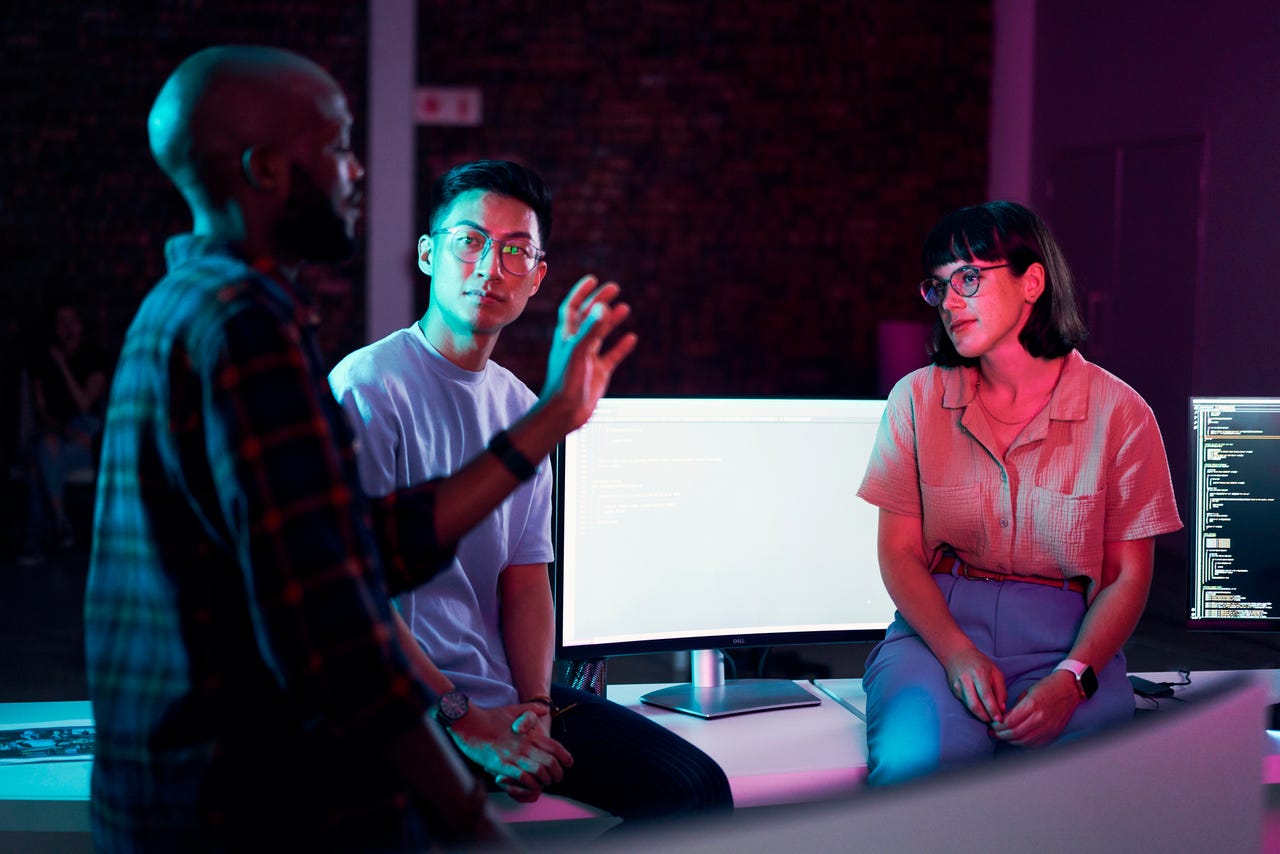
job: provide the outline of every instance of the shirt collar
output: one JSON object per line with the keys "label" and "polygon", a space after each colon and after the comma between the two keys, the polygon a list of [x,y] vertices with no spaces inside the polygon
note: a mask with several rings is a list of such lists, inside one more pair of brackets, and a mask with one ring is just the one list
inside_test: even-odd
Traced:
{"label": "shirt collar", "polygon": [[425,348],[429,362],[437,372],[457,382],[473,385],[477,385],[483,381],[490,365],[487,361],[483,370],[476,372],[465,369],[453,363],[436,348],[427,338],[421,322],[415,322],[411,328],[411,333]]}
{"label": "shirt collar", "polygon": [[968,366],[958,366],[953,369],[947,369],[944,375],[943,408],[956,409],[963,408],[974,402],[977,386],[978,373],[977,368]]}
{"label": "shirt collar", "polygon": [[280,287],[292,308],[295,320],[301,326],[314,328],[319,325],[320,319],[318,308],[307,289],[302,284],[287,277],[272,258],[246,259],[227,241],[209,236],[188,233],[172,236],[165,245],[165,258],[169,271],[202,258],[220,257],[237,260],[246,264],[262,276]]}
{"label": "shirt collar", "polygon": [[[1051,396],[1048,408],[1049,419],[1063,421],[1083,421],[1087,414],[1089,385],[1085,359],[1074,349],[1067,354],[1060,378]],[[976,400],[978,372],[976,367],[959,366],[948,371],[944,380],[943,403],[944,408],[953,409],[965,408]]]}

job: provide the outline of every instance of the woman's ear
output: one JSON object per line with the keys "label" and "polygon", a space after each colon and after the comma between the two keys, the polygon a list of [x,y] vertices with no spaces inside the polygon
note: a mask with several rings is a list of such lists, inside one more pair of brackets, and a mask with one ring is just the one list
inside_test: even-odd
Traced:
{"label": "woman's ear", "polygon": [[1037,302],[1044,292],[1046,281],[1046,271],[1042,264],[1037,262],[1030,265],[1020,278],[1022,284],[1024,288],[1024,297],[1027,303],[1033,304]]}

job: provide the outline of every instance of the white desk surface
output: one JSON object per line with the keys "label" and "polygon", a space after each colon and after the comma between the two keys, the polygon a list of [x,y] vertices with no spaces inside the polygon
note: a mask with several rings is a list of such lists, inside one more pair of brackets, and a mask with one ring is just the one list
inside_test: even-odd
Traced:
{"label": "white desk surface", "polygon": [[[729,716],[710,720],[643,704],[638,700],[643,693],[666,686],[654,684],[608,685],[607,698],[637,711],[699,747],[719,763],[728,776],[736,805],[743,807],[802,802],[832,796],[859,788],[865,775],[865,728],[863,722],[846,708],[808,683],[798,683],[821,701],[820,705]],[[827,680],[838,682],[857,682],[861,680]]]}
{"label": "white desk surface", "polygon": [[[828,797],[859,788],[865,775],[865,732],[862,721],[839,703],[807,683],[799,683],[821,701],[817,706],[747,714],[708,720],[641,704],[639,696],[663,685],[610,685],[608,697],[638,711],[702,748],[720,763],[729,777],[736,804],[741,807],[801,802]],[[0,828],[11,831],[88,830],[90,761],[62,762],[0,766]],[[0,730],[7,723],[91,719],[91,706],[86,700],[81,702],[0,704]],[[860,680],[827,680],[854,698],[860,693]]]}
{"label": "white desk surface", "polygon": [[[92,760],[87,759],[38,763],[0,764],[0,829],[7,831],[86,831],[90,829],[88,808]],[[50,722],[93,720],[89,701],[58,702],[0,704],[0,731],[17,725]]]}
{"label": "white desk surface", "polygon": [[[610,684],[608,698],[630,707],[695,744],[717,760],[728,775],[737,805],[745,807],[798,802],[829,797],[861,788],[865,775],[865,700],[860,679],[819,679],[822,688],[838,696],[839,702],[811,683],[797,683],[822,701],[818,706],[746,714],[708,720],[639,703],[639,696],[663,685],[647,684]],[[91,761],[64,761],[47,763],[0,765],[0,828],[7,830],[87,830]],[[92,719],[88,701],[67,702],[0,704],[0,730],[11,724]],[[1199,671],[1191,674],[1191,684],[1174,689],[1177,700],[1189,700],[1219,680],[1239,674],[1235,671]],[[1280,783],[1280,732],[1271,731],[1263,769],[1263,783]],[[1137,673],[1154,682],[1180,682],[1178,672]],[[1280,698],[1280,670],[1266,671],[1273,702]]]}

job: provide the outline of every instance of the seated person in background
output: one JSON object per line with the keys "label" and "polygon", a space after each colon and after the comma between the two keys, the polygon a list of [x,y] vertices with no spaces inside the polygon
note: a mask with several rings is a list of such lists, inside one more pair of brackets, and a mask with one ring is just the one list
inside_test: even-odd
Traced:
{"label": "seated person in background", "polygon": [[[350,428],[328,387],[315,343],[313,310],[295,275],[303,263],[342,260],[352,248],[363,168],[349,146],[353,119],[339,85],[319,66],[292,52],[263,47],[231,46],[203,49],[180,64],[160,90],[147,121],[152,154],[192,209],[194,233],[175,236],[166,245],[167,274],[146,296],[128,330],[108,405],[85,609],[86,664],[97,734],[90,813],[98,851],[419,851],[507,837],[488,807],[488,794],[430,717],[438,699],[416,678],[397,638],[390,597],[448,566],[456,540],[502,501],[518,483],[495,453],[481,453],[449,478],[366,501],[358,483]],[[542,397],[512,419],[507,443],[526,455],[542,455],[588,418],[632,338],[604,350],[601,341],[628,315],[615,287],[574,289],[561,309]]]}
{"label": "seated person in background", "polygon": [[93,468],[95,443],[102,426],[102,411],[107,386],[106,361],[99,351],[83,343],[83,324],[77,306],[63,301],[55,306],[52,321],[51,340],[46,350],[38,354],[30,374],[31,399],[37,430],[31,449],[28,473],[28,513],[24,545],[18,561],[30,565],[44,561],[46,547],[67,548],[73,544],[72,527],[65,506],[65,485],[68,472]]}
{"label": "seated person in background", "polygon": [[898,610],[894,621],[866,663],[868,782],[884,785],[1013,749],[1056,743],[1131,718],[1135,707],[1122,649],[1143,612],[1151,582],[1155,536],[1181,528],[1161,437],[1151,410],[1130,386],[1081,357],[1075,347],[1085,336],[1068,267],[1055,240],[1035,213],[1016,203],[996,202],[954,211],[935,226],[924,244],[922,296],[940,312],[932,341],[932,365],[907,375],[892,389],[871,462],[858,494],[880,508],[878,546],[881,574]]}
{"label": "seated person in background", "polygon": [[[590,803],[625,819],[653,818],[691,810],[730,807],[731,797],[723,770],[701,751],[638,714],[589,693],[551,684],[554,631],[548,563],[552,558],[550,465],[545,459],[503,454],[523,484],[461,542],[452,567],[401,600],[406,640],[422,678],[442,697],[441,718],[461,752],[492,775],[516,800],[534,800],[542,789]],[[538,175],[506,161],[479,161],[456,166],[434,184],[428,232],[418,239],[419,268],[431,278],[429,306],[420,321],[346,357],[329,376],[333,391],[350,416],[358,437],[357,463],[366,493],[376,496],[449,474],[492,441],[534,398],[523,382],[489,358],[503,329],[518,318],[547,275],[544,247],[551,227],[550,193]]]}

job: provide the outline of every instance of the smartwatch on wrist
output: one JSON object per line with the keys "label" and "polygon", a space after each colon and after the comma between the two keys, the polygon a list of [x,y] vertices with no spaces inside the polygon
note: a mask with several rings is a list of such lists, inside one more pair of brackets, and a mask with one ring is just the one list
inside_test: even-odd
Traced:
{"label": "smartwatch on wrist", "polygon": [[436,720],[448,729],[469,712],[469,699],[466,694],[455,688],[441,694],[436,711]]}
{"label": "smartwatch on wrist", "polygon": [[1078,691],[1082,700],[1086,700],[1093,696],[1099,686],[1096,674],[1092,667],[1082,662],[1072,659],[1065,659],[1056,666],[1055,670],[1065,670],[1071,673],[1074,677]]}

